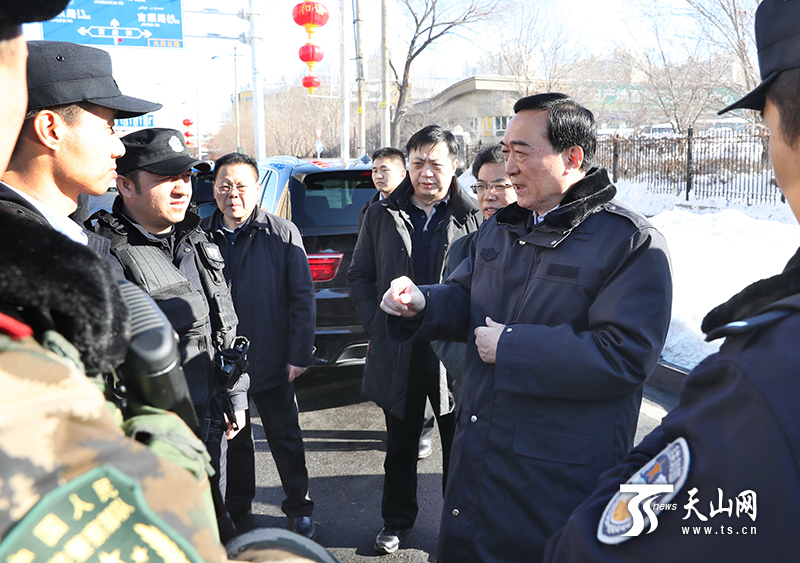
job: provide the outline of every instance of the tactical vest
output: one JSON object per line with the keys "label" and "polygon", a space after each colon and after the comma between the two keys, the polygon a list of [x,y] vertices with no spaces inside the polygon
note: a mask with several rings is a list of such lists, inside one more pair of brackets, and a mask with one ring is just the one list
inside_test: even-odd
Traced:
{"label": "tactical vest", "polygon": [[[207,403],[213,393],[214,387],[213,363],[214,349],[225,349],[231,346],[238,321],[229,289],[223,274],[224,260],[217,246],[209,241],[199,229],[190,233],[187,240],[193,249],[195,262],[203,288],[203,293],[199,292],[160,247],[154,244],[130,245],[126,226],[117,218],[104,210],[92,216],[98,220],[93,230],[111,241],[111,253],[122,265],[126,278],[140,287],[156,302],[169,320],[181,339],[181,349],[188,384],[196,405]],[[194,366],[187,368],[186,360],[201,353],[209,354],[207,377],[198,376]],[[207,342],[207,326],[210,322],[212,332],[212,343]],[[186,348],[194,348],[193,353]]]}

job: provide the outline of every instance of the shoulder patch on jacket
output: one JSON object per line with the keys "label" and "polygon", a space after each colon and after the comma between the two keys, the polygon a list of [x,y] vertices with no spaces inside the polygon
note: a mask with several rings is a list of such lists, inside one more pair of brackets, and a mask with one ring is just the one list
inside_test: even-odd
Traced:
{"label": "shoulder patch on jacket", "polygon": [[101,465],[45,495],[23,519],[13,528],[0,545],[0,561],[146,561],[150,563],[202,563],[192,546],[161,519],[147,504],[138,483],[116,469]]}
{"label": "shoulder patch on jacket", "polygon": [[658,526],[657,515],[666,509],[675,509],[671,502],[684,485],[689,472],[690,454],[687,441],[681,437],[671,443],[631,477],[626,483],[620,485],[620,491],[613,496],[606,506],[597,529],[597,538],[600,542],[610,545],[619,544],[643,533],[646,526],[650,524],[646,533],[652,533]]}

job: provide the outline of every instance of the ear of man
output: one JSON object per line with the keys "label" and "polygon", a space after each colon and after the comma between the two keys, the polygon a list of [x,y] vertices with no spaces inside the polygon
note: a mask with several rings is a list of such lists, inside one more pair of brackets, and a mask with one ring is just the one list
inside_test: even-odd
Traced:
{"label": "ear of man", "polygon": [[136,192],[135,185],[134,181],[130,178],[119,174],[116,178],[116,183],[119,194],[123,196],[123,198],[128,199],[132,199]]}
{"label": "ear of man", "polygon": [[582,147],[576,145],[571,147],[565,151],[565,164],[568,171],[580,171],[582,164],[583,164],[584,154]]}
{"label": "ear of man", "polygon": [[66,132],[68,126],[62,117],[57,113],[53,111],[45,109],[38,112],[32,120],[31,127],[33,134],[40,144],[53,151],[58,150],[60,144]]}

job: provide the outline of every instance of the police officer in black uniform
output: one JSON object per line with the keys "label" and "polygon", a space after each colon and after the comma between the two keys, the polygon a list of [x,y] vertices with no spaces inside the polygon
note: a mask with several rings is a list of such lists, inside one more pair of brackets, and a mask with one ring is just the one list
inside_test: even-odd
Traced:
{"label": "police officer in black uniform", "polygon": [[[210,165],[190,157],[181,132],[171,129],[151,128],[132,133],[122,138],[126,154],[117,160],[117,186],[120,194],[114,202],[112,213],[100,212],[94,230],[111,241],[111,256],[122,268],[126,278],[144,289],[157,303],[178,333],[182,364],[201,428],[201,437],[210,453],[216,474],[213,480],[225,498],[226,413],[231,421],[236,410],[226,389],[233,387],[233,399],[246,397],[248,382],[246,374],[238,381],[220,381],[219,370],[214,370],[223,352],[233,349],[238,321],[223,273],[224,262],[219,249],[199,228],[200,218],[188,209],[192,193],[191,182],[192,168],[208,172]],[[222,540],[233,530],[223,506],[218,508]]]}
{"label": "police officer in black uniform", "polygon": [[[597,489],[572,515],[564,528],[548,542],[546,562],[661,562],[692,561],[736,563],[800,561],[800,541],[795,534],[800,524],[800,378],[800,251],[779,275],[756,282],[706,315],[701,327],[709,339],[726,338],[719,352],[706,358],[686,378],[677,407],[615,468],[603,475]],[[763,0],[756,11],[755,30],[762,82],[755,90],[719,113],[741,108],[760,111],[769,130],[769,149],[776,180],[797,218],[800,214],[800,0]]]}

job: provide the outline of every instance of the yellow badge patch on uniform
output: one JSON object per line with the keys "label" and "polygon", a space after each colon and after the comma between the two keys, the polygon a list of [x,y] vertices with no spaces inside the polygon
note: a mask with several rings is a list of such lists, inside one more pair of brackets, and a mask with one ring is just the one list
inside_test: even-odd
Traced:
{"label": "yellow badge patch on uniform", "polygon": [[600,542],[611,545],[619,544],[641,534],[649,524],[646,534],[653,532],[658,526],[657,515],[666,510],[676,510],[678,505],[670,504],[672,500],[685,483],[688,474],[690,459],[688,444],[684,438],[679,438],[670,444],[637,472],[624,484],[620,484],[620,491],[614,495],[606,506],[598,526],[597,537]]}
{"label": "yellow badge patch on uniform", "polygon": [[99,563],[133,562],[138,563],[203,563],[187,540],[173,530],[147,505],[138,483],[114,468],[101,466],[46,494],[0,543],[0,561],[16,563],[28,562]]}

